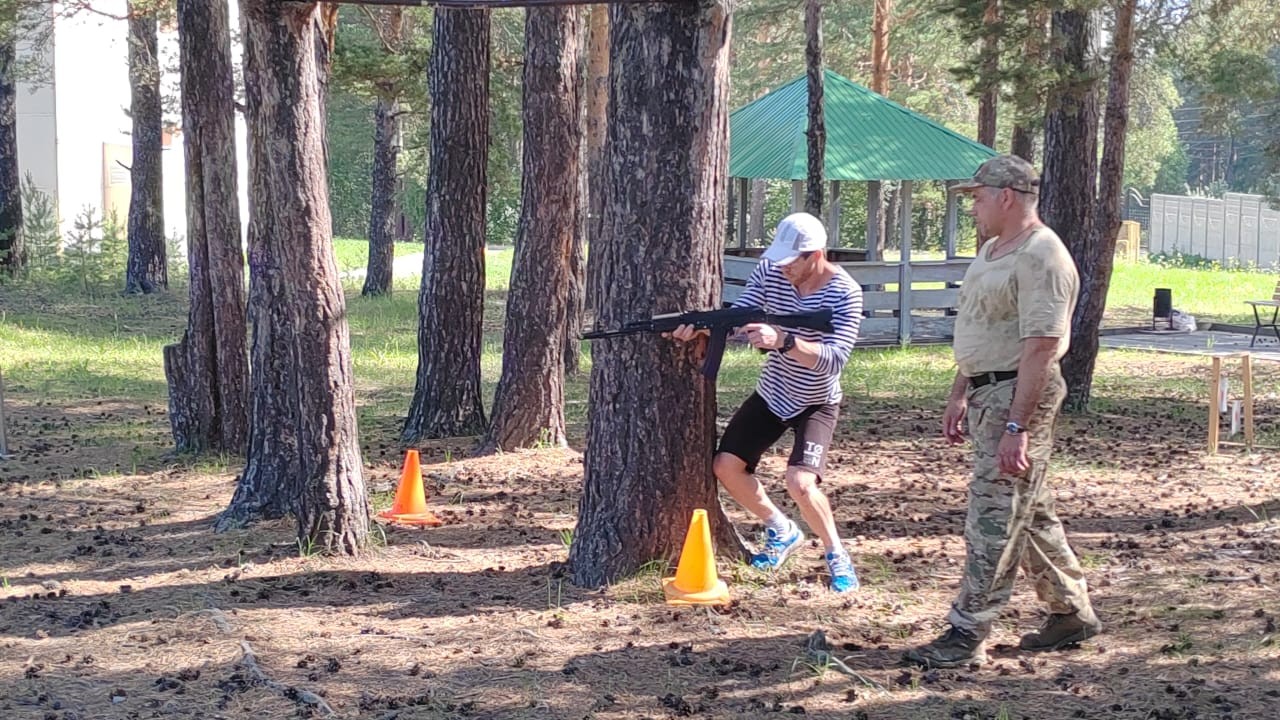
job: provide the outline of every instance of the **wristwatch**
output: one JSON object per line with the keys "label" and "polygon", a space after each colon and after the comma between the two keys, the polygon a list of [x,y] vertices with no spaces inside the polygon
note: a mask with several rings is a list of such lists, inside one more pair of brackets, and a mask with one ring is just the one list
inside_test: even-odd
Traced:
{"label": "wristwatch", "polygon": [[1010,421],[1006,423],[1005,430],[1008,435],[1017,435],[1025,433],[1028,429],[1026,427],[1014,421]]}
{"label": "wristwatch", "polygon": [[784,335],[782,345],[777,349],[781,354],[785,354],[795,347],[796,343],[796,338],[794,334],[790,332],[786,332]]}

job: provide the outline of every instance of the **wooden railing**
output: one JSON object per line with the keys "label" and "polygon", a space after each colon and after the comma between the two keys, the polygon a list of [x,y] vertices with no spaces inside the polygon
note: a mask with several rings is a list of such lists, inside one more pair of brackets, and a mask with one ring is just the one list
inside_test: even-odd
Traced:
{"label": "wooden railing", "polygon": [[[888,342],[899,343],[911,342],[913,336],[930,339],[950,339],[954,328],[954,310],[958,306],[959,284],[973,259],[957,258],[952,260],[901,262],[836,262],[863,288],[864,315],[860,332],[862,341],[876,343]],[[727,256],[723,258],[724,280],[722,299],[727,305],[741,296],[747,279],[760,261],[756,258]],[[944,288],[914,288],[915,283],[945,283]],[[913,311],[931,311],[928,315]]]}

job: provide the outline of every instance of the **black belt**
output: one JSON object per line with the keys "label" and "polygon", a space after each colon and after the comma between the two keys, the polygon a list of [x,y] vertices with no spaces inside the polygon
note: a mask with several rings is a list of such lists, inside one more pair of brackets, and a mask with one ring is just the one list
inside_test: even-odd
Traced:
{"label": "black belt", "polygon": [[974,388],[979,388],[989,384],[1014,379],[1017,377],[1017,371],[999,371],[993,372],[982,373],[968,378],[970,385]]}

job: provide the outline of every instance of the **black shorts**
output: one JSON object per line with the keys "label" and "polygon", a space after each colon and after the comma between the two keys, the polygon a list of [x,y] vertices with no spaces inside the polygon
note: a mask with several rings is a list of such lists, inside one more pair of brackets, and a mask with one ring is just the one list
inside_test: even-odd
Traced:
{"label": "black shorts", "polygon": [[829,448],[834,435],[839,409],[837,404],[811,405],[790,420],[783,420],[773,413],[759,394],[753,392],[732,417],[719,443],[718,451],[732,454],[745,461],[748,472],[754,473],[762,454],[779,440],[788,428],[794,430],[794,444],[787,467],[795,466],[810,470],[821,477],[825,468]]}

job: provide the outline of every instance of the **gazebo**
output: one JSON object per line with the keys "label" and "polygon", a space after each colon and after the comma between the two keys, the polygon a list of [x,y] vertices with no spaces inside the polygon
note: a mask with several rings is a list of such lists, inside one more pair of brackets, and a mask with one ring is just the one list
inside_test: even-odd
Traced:
{"label": "gazebo", "polygon": [[[957,208],[955,192],[947,192],[944,228],[945,261],[911,262],[912,184],[923,181],[951,182],[970,178],[977,166],[997,153],[834,72],[824,71],[824,113],[826,133],[824,179],[832,184],[828,226],[839,227],[839,183],[855,181],[877,185],[883,181],[901,181],[901,254],[899,262],[886,262],[876,256],[879,205],[869,202],[867,237],[865,260],[838,263],[865,287],[863,337],[870,341],[903,343],[920,339],[949,337],[958,284],[971,260],[956,258]],[[748,182],[753,179],[792,180],[792,208],[802,207],[807,166],[808,78],[801,76],[731,113],[729,175],[737,181],[737,192],[731,193],[731,207],[736,206],[738,251],[726,250],[724,300],[735,299],[758,259],[745,256]],[[945,283],[945,288],[911,290],[914,282]],[[886,291],[880,288],[895,283],[900,290]],[[931,315],[912,315],[913,310],[933,311]]]}

